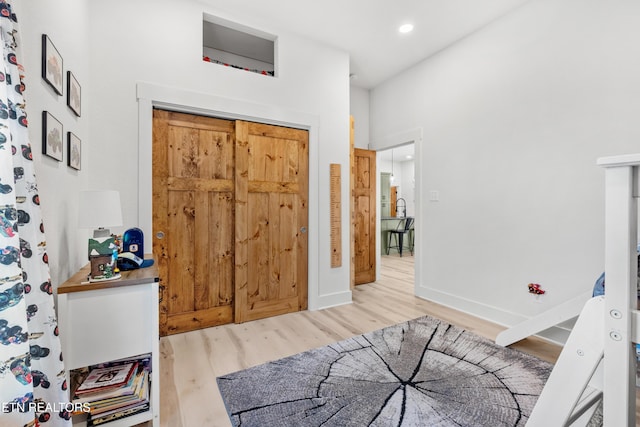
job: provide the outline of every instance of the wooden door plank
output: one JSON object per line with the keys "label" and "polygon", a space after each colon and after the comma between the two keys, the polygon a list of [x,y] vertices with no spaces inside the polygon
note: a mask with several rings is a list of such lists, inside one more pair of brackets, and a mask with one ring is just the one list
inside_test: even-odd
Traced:
{"label": "wooden door plank", "polygon": [[194,277],[195,273],[194,264],[195,256],[193,242],[195,238],[195,228],[194,219],[195,215],[194,196],[193,192],[169,192],[168,231],[165,238],[167,242],[169,257],[171,264],[168,272],[167,281],[170,286],[167,290],[169,313],[173,314],[177,313],[190,312],[194,310]]}
{"label": "wooden door plank", "polygon": [[[163,232],[168,229],[167,217],[166,213],[168,209],[167,172],[167,148],[166,143],[168,136],[167,112],[154,110],[154,115],[152,135],[153,146],[152,155],[152,193],[154,204],[152,211],[152,216],[153,232],[158,233]],[[155,256],[159,271],[167,272],[168,258],[168,254],[166,244],[166,240],[157,238],[153,235],[152,246],[152,251]],[[167,327],[168,299],[164,292],[166,289],[166,277],[160,276],[160,282],[161,296],[159,310],[159,330],[161,335],[166,335]]]}
{"label": "wooden door plank", "polygon": [[170,190],[179,191],[185,191],[194,190],[206,192],[232,192],[234,189],[234,182],[230,179],[214,179],[216,180],[197,178],[187,178],[179,177],[181,178],[170,177],[165,181]]}
{"label": "wooden door plank", "polygon": [[205,192],[195,192],[194,209],[194,234],[193,238],[194,254],[194,259],[198,261],[194,263],[193,287],[194,305],[195,311],[208,309],[211,305],[216,305],[217,301],[212,304],[211,296],[218,293],[217,281],[215,280],[216,274],[211,274],[212,258],[213,251],[209,249],[212,242],[210,238],[209,228],[210,208],[209,193]]}
{"label": "wooden door plank", "polygon": [[169,127],[169,142],[170,140],[168,163],[170,176],[177,177],[197,177],[197,164],[195,146],[197,144],[198,132],[196,129]]}
{"label": "wooden door plank", "polygon": [[278,296],[279,298],[288,297],[295,297],[297,294],[296,284],[297,280],[297,270],[289,266],[296,266],[297,252],[296,248],[297,232],[296,228],[297,220],[297,213],[294,207],[295,201],[295,195],[280,193],[279,198],[280,209],[279,222],[281,223],[279,237],[280,241],[279,264],[280,262]]}
{"label": "wooden door plank", "polygon": [[268,180],[269,173],[269,169],[273,169],[272,159],[270,159],[266,151],[268,147],[267,144],[252,144],[252,145],[248,159],[248,182],[264,182]]}
{"label": "wooden door plank", "polygon": [[248,145],[248,123],[236,120],[235,136],[235,218],[235,256],[234,269],[235,297],[234,313],[236,322],[241,323],[247,321],[248,266],[248,199],[249,158]]}
{"label": "wooden door plank", "polygon": [[[283,249],[280,237],[280,231],[283,225],[281,222],[281,207],[278,193],[271,193],[269,196],[269,244],[265,249],[269,255],[269,278],[267,285],[266,293],[263,294],[263,298],[270,301],[279,299],[279,293],[281,270],[280,256]],[[251,262],[255,260],[248,260]]]}
{"label": "wooden door plank", "polygon": [[249,205],[248,213],[249,219],[247,226],[249,227],[248,256],[248,261],[251,267],[248,271],[248,275],[247,300],[250,304],[265,298],[267,291],[270,277],[269,240],[270,231],[271,224],[269,220],[269,194],[263,193],[252,193],[248,195]]}
{"label": "wooden door plank", "polygon": [[168,319],[167,326],[167,335],[174,333],[184,332],[186,330],[193,330],[227,324],[233,322],[233,308],[229,305],[214,307],[194,312],[181,313],[173,315]]}
{"label": "wooden door plank", "polygon": [[273,301],[268,300],[255,302],[251,305],[251,309],[247,314],[247,321],[255,320],[300,311],[298,304],[298,296],[292,296],[294,297],[283,298]]}
{"label": "wooden door plank", "polygon": [[251,193],[256,193],[260,192],[269,193],[284,193],[297,194],[301,192],[301,187],[299,183],[295,182],[288,182],[276,181],[272,182],[258,181],[250,181],[248,184],[248,191]]}
{"label": "wooden door plank", "polygon": [[234,267],[233,263],[234,257],[234,231],[233,227],[234,217],[233,192],[219,192],[210,195],[210,213],[209,217],[210,221],[209,228],[211,235],[215,236],[211,245],[213,249],[211,252],[211,272],[210,279],[218,293],[210,295],[210,306],[232,306],[234,293],[233,284]]}

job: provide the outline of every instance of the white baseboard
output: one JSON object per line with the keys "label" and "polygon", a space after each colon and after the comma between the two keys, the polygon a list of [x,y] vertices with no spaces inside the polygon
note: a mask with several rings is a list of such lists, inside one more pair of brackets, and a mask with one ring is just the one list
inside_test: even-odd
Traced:
{"label": "white baseboard", "polygon": [[[444,292],[424,287],[416,287],[416,296],[477,317],[500,325],[508,328],[529,319],[527,317],[491,306]],[[555,344],[563,346],[572,330],[565,327],[556,326],[540,332],[537,336]]]}
{"label": "white baseboard", "polygon": [[317,310],[344,305],[352,303],[352,293],[349,289],[349,291],[333,293],[334,294],[321,295],[315,298],[316,302],[312,308],[311,303],[308,310]]}

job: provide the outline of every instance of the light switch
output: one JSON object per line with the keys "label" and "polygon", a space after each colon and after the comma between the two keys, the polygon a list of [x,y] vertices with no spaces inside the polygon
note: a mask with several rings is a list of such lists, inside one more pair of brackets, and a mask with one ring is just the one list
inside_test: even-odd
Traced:
{"label": "light switch", "polygon": [[431,190],[429,193],[429,200],[432,201],[439,201],[439,191],[435,190]]}

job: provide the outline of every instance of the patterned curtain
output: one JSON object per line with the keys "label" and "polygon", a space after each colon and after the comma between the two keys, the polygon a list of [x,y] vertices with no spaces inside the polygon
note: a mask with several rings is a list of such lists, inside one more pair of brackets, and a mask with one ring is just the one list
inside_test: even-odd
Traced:
{"label": "patterned curtain", "polygon": [[3,52],[0,68],[0,426],[70,426],[70,419],[67,388],[55,313],[45,240],[31,150],[28,135],[22,79],[24,72],[20,64],[18,23],[9,3],[0,0],[0,29]]}

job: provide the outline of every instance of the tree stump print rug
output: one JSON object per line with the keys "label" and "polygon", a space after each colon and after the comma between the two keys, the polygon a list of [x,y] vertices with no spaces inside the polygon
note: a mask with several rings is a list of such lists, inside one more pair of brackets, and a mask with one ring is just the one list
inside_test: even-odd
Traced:
{"label": "tree stump print rug", "polygon": [[518,351],[499,346],[484,338],[431,317],[416,319],[217,378],[218,385],[233,426],[276,426],[385,426],[524,426],[554,365]]}

